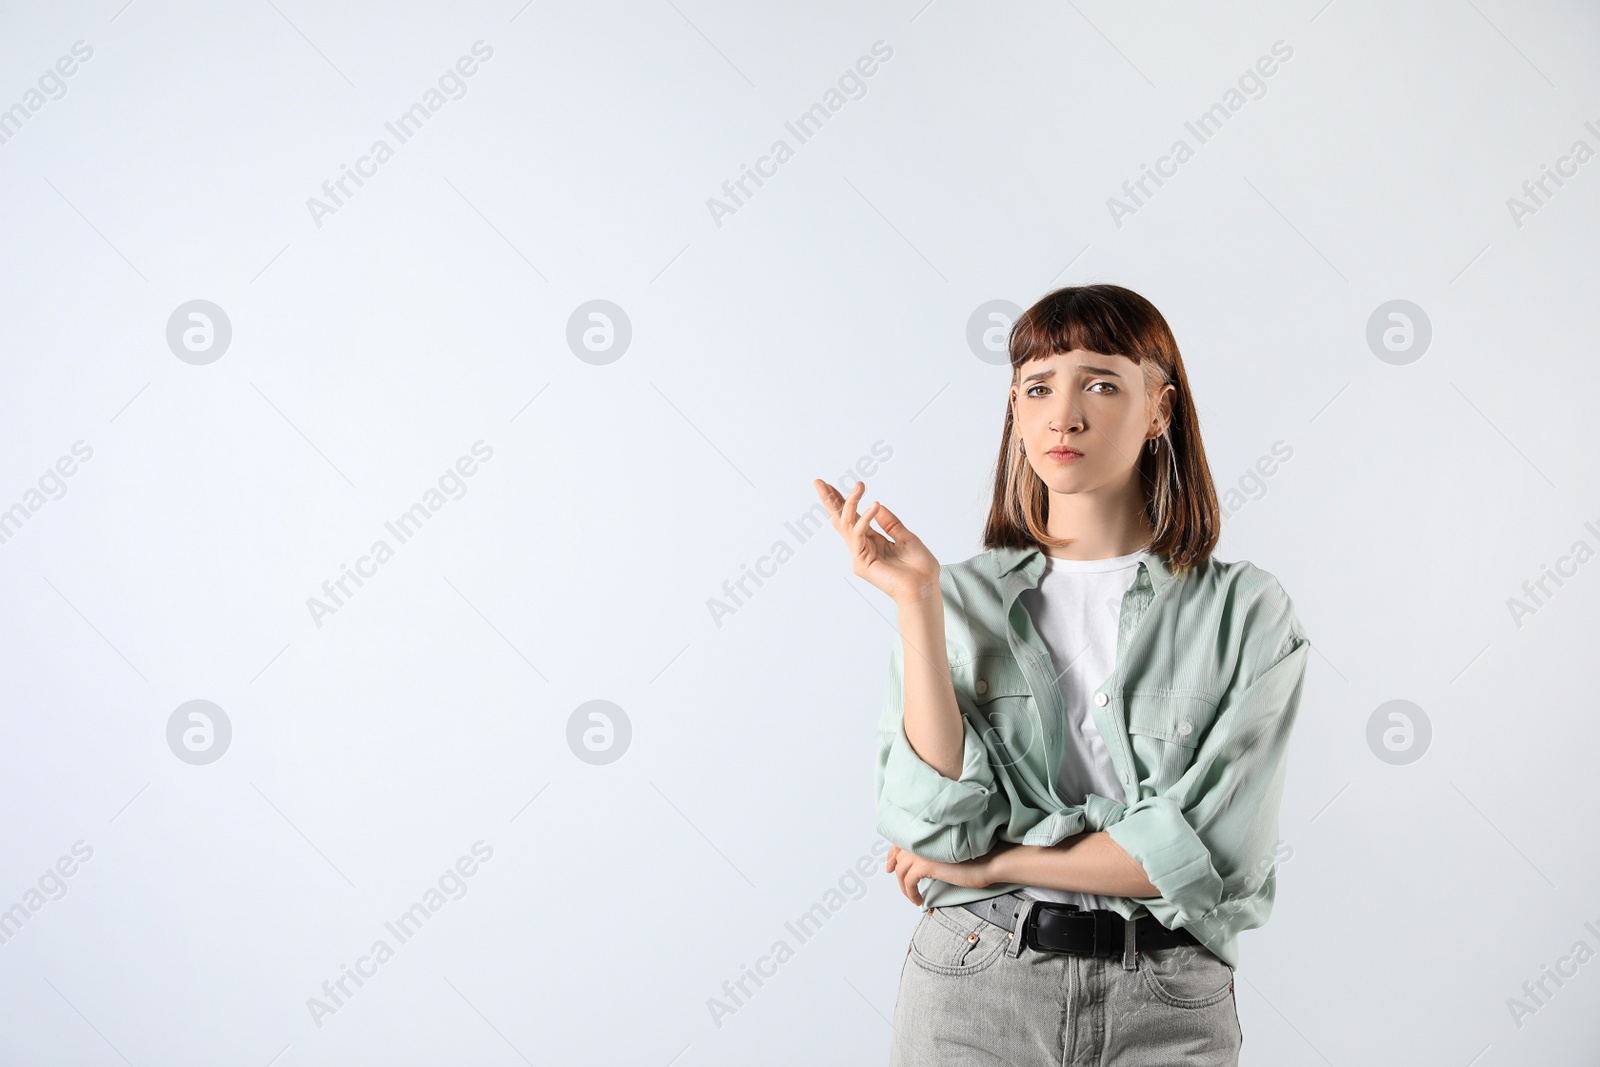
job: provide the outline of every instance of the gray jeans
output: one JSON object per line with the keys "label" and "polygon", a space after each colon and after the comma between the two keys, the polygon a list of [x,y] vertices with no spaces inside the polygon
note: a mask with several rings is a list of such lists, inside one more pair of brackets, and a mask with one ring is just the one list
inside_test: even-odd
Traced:
{"label": "gray jeans", "polygon": [[1222,1067],[1236,1067],[1242,1040],[1233,993],[1233,969],[1201,945],[1183,945],[1136,952],[1134,970],[1125,969],[1121,953],[1109,958],[1036,951],[1022,945],[1020,922],[1016,936],[957,905],[925,910],[907,949],[893,1022],[892,1067]]}

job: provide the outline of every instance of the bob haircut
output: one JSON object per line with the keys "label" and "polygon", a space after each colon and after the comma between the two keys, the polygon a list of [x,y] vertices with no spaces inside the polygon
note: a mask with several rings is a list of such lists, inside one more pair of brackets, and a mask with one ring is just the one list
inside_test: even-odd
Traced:
{"label": "bob haircut", "polygon": [[[1165,319],[1150,301],[1128,289],[1108,283],[1058,289],[1041,298],[1016,321],[1008,337],[1013,386],[1018,383],[1024,363],[1077,349],[1126,356],[1141,367],[1148,399],[1166,382],[1175,386],[1170,418],[1154,452],[1141,447],[1136,465],[1148,518],[1155,533],[1150,550],[1163,558],[1176,576],[1208,560],[1220,536],[1221,512],[1202,444],[1194,403],[1176,341]],[[1027,461],[1008,400],[988,519],[983,534],[983,547],[1063,547],[1065,543],[1047,534],[1049,490]]]}

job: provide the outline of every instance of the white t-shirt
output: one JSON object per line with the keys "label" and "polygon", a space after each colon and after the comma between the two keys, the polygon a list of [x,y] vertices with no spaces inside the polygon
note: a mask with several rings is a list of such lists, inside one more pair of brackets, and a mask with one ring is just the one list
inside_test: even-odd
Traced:
{"label": "white t-shirt", "polygon": [[[1147,548],[1122,556],[1093,560],[1071,560],[1049,556],[1038,587],[1021,593],[1022,600],[1054,661],[1065,708],[1063,757],[1056,788],[1064,804],[1081,804],[1090,792],[1121,801],[1124,790],[1092,714],[1091,696],[1116,668],[1117,637],[1123,596],[1135,580],[1139,560],[1148,554]],[[1104,896],[1029,885],[1018,892],[1040,899],[1076,904],[1085,909],[1110,907]]]}

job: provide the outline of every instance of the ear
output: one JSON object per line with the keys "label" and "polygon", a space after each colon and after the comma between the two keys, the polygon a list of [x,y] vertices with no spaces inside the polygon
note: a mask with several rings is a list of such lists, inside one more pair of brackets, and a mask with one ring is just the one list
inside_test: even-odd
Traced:
{"label": "ear", "polygon": [[1153,419],[1153,425],[1158,435],[1165,432],[1171,424],[1176,395],[1176,386],[1170,383],[1165,383],[1157,396],[1156,413]]}

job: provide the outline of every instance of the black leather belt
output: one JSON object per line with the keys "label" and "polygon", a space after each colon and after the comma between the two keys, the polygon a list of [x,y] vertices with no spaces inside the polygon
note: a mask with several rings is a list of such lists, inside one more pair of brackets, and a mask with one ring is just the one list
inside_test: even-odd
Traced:
{"label": "black leather belt", "polygon": [[[1143,914],[1131,923],[1115,912],[1105,909],[1085,910],[1074,904],[1035,900],[1021,935],[1025,946],[1036,950],[1105,957],[1130,954],[1140,948],[1151,949],[1201,943],[1190,932],[1180,928],[1175,930],[1165,927],[1151,914]],[[966,903],[961,906],[1010,932],[1015,932],[1017,916],[1030,898],[1014,891],[1005,894]]]}

